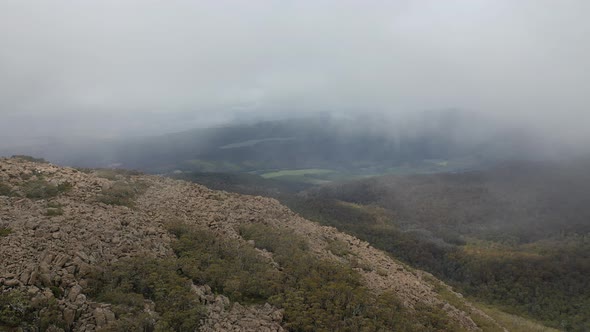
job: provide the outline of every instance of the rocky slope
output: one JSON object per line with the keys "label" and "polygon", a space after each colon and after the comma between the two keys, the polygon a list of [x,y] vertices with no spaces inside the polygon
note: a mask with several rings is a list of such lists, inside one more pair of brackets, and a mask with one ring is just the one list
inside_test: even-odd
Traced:
{"label": "rocky slope", "polygon": [[[246,242],[240,235],[239,226],[246,224],[260,224],[290,230],[308,240],[310,249],[316,256],[346,265],[353,264],[369,289],[376,293],[394,291],[408,309],[423,305],[441,308],[455,322],[468,331],[480,330],[481,324],[502,330],[497,323],[462,299],[460,295],[452,293],[455,298],[451,301],[443,299],[436,290],[441,284],[429,274],[411,269],[366,243],[333,228],[321,226],[300,217],[273,199],[214,191],[198,185],[166,178],[128,173],[119,174],[100,171],[84,171],[14,158],[0,160],[0,292],[5,294],[16,289],[24,290],[32,299],[32,304],[42,309],[54,302],[56,312],[65,323],[62,329],[51,325],[48,330],[95,331],[108,327],[118,319],[109,304],[98,302],[85,293],[94,267],[133,257],[174,257],[171,245],[175,238],[163,226],[171,221],[208,228],[220,237]],[[213,293],[207,285],[193,285],[193,294],[208,309],[201,325],[201,331],[283,331],[283,311],[269,304],[247,304],[231,303],[227,297]],[[335,241],[344,244],[347,255],[335,255],[328,246]],[[260,255],[272,261],[272,253],[257,249]],[[145,311],[149,312],[153,306],[146,302]],[[123,205],[113,204],[113,199],[119,200]]]}

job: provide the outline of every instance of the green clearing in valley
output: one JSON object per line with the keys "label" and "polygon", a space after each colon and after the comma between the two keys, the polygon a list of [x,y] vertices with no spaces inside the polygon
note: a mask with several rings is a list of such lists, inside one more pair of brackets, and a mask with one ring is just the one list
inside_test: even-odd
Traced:
{"label": "green clearing in valley", "polygon": [[270,172],[261,174],[262,177],[268,179],[273,179],[289,181],[312,183],[317,184],[330,181],[323,178],[325,176],[336,173],[336,171],[327,169],[298,169],[294,170],[283,170]]}

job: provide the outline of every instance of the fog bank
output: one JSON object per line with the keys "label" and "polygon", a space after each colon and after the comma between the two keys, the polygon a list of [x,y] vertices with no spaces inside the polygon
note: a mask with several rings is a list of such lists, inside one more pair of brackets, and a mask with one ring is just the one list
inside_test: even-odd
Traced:
{"label": "fog bank", "polygon": [[240,120],[289,117],[325,112],[346,115],[370,112],[398,118],[425,111],[456,108],[498,119],[498,123],[514,128],[520,127],[571,145],[585,146],[588,141],[590,75],[590,44],[586,42],[590,29],[590,2],[569,0],[494,0],[347,1],[263,2],[224,1],[199,2],[142,0],[70,1],[6,0],[0,3],[0,131],[3,137],[56,135],[60,136],[83,135],[105,137],[124,135],[151,135]]}

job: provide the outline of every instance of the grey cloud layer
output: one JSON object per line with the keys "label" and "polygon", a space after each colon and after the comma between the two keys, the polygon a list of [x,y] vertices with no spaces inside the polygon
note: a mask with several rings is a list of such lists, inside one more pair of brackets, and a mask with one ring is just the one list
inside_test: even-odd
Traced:
{"label": "grey cloud layer", "polygon": [[[586,138],[583,124],[590,123],[588,106],[590,99],[590,22],[587,18],[590,2],[583,0],[514,0],[288,1],[59,1],[3,0],[0,5],[0,126],[3,132],[13,131],[39,119],[56,119],[76,118],[77,129],[82,132],[93,131],[104,116],[140,117],[135,127],[152,130],[156,123],[167,122],[166,129],[224,120],[236,113],[297,112],[331,111],[340,112],[369,111],[399,113],[455,107],[481,112],[542,130],[558,128],[559,134],[580,140]],[[183,121],[184,115],[165,117],[169,114],[192,114],[191,121]],[[126,130],[124,124],[114,132]]]}

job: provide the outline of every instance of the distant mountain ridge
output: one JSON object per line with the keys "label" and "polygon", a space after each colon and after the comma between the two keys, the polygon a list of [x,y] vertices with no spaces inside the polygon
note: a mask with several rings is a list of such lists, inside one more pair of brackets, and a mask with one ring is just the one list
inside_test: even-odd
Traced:
{"label": "distant mountain ridge", "polygon": [[137,169],[155,173],[162,173],[174,171],[250,172],[263,170],[320,168],[364,174],[384,173],[389,169],[403,167],[423,168],[429,171],[450,171],[476,168],[513,156],[526,157],[534,154],[535,145],[539,143],[518,132],[501,131],[484,119],[472,114],[456,111],[424,113],[411,119],[396,120],[377,117],[335,118],[327,116],[231,125],[225,127],[198,129],[158,136],[110,140],[74,140],[60,139],[11,149],[6,147],[0,148],[0,155],[25,154],[38,156],[63,165],[87,167],[119,167]]}

